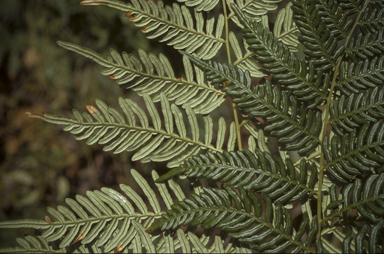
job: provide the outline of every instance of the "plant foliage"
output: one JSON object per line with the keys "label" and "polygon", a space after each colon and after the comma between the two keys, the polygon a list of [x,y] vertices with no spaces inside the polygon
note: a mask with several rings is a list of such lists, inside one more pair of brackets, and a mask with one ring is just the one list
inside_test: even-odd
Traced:
{"label": "plant foliage", "polygon": [[[89,49],[67,42],[57,42],[61,46],[89,58],[106,68],[100,73],[116,81],[122,88],[131,88],[141,96],[146,108],[133,100],[118,98],[121,112],[96,99],[96,106],[86,105],[87,112],[73,111],[74,118],[45,114],[40,115],[28,113],[30,117],[61,125],[79,140],[86,139],[87,145],[102,144],[104,150],[116,153],[135,151],[132,158],[143,163],[168,161],[169,172],[160,176],[152,170],[153,185],[134,169],[130,171],[144,194],[145,200],[129,186],[120,184],[121,192],[108,188],[87,192],[87,197],[77,195],[75,199],[66,199],[67,206],[48,207],[45,220],[0,221],[0,228],[34,228],[43,232],[17,239],[18,247],[1,249],[0,252],[95,252],[171,253],[176,251],[206,253],[262,252],[323,253],[375,253],[384,251],[383,230],[384,206],[384,65],[383,45],[384,2],[356,0],[293,0],[278,10],[273,28],[269,28],[267,13],[278,8],[279,0],[196,1],[182,0],[169,6],[154,0],[132,0],[128,3],[115,0],[83,0],[81,5],[105,5],[122,11],[150,39],[155,39],[179,50],[186,73],[178,79],[169,60],[162,53],[158,56],[139,50],[137,55],[112,51],[105,57]],[[225,106],[225,98],[231,98],[234,121],[222,117],[214,124],[214,109]],[[184,193],[173,177],[189,178],[193,193]],[[225,55],[225,49],[229,65],[210,60],[216,56]],[[241,143],[247,132],[248,144]],[[243,39],[236,32],[235,26],[242,32]],[[277,149],[270,152],[274,140]]]}

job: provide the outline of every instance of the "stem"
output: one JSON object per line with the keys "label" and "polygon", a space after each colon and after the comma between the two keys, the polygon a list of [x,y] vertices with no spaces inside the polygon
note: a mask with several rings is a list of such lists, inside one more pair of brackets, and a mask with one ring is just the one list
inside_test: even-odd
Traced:
{"label": "stem", "polygon": [[[317,198],[318,196],[317,203],[318,227],[317,237],[321,237],[321,227],[322,221],[321,216],[322,194],[322,188],[324,173],[326,169],[324,165],[324,151],[322,151],[320,159],[320,167],[319,178],[318,189]],[[345,54],[345,51],[342,56],[338,59],[333,76],[331,87],[327,99],[327,104],[326,108],[325,113],[322,137],[319,138],[323,141],[326,134],[326,128],[330,122],[328,118],[329,118],[330,103],[332,98],[333,91],[336,85],[336,80],[338,71],[343,58]],[[347,37],[344,45],[346,48],[356,27],[363,12],[370,2],[370,0],[367,0],[364,4],[363,8],[359,11],[354,24]]]}
{"label": "stem", "polygon": [[[231,63],[230,45],[229,42],[229,32],[228,21],[229,19],[227,13],[226,4],[225,0],[222,0],[223,9],[224,13],[225,21],[225,42],[228,60],[228,65],[232,64]],[[232,104],[234,119],[236,126],[236,132],[238,144],[238,147],[239,151],[242,151],[242,146],[241,135],[240,130],[241,126],[239,123],[236,104],[232,103]]]}

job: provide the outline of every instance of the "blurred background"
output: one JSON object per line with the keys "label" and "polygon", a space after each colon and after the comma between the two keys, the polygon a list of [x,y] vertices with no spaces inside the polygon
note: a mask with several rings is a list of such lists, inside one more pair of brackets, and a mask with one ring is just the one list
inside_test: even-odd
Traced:
{"label": "blurred background", "polygon": [[[102,151],[99,145],[89,147],[83,142],[76,141],[70,133],[64,132],[60,126],[52,125],[39,120],[26,117],[25,112],[40,114],[44,112],[55,114],[70,115],[73,108],[84,111],[87,104],[94,104],[95,98],[100,98],[110,106],[118,108],[117,98],[121,96],[133,98],[143,105],[142,100],[129,91],[120,89],[114,81],[99,74],[101,67],[90,60],[62,48],[55,44],[57,40],[72,42],[92,49],[104,55],[108,54],[110,48],[136,54],[138,47],[156,54],[162,52],[168,56],[177,74],[181,74],[179,54],[172,48],[154,41],[150,41],[125,17],[123,12],[103,6],[81,6],[78,0],[33,0],[1,1],[0,16],[0,195],[0,221],[26,218],[43,219],[46,212],[44,208],[64,203],[65,198],[70,197],[106,186],[117,189],[120,183],[131,185],[140,193],[140,189],[132,181],[129,170],[135,168],[145,175],[150,175],[150,171],[155,168],[151,163],[143,165],[130,161],[132,154],[124,153],[116,155]],[[16,246],[15,238],[32,231],[23,230],[0,230],[0,247]],[[164,170],[165,164],[156,164],[157,169]]]}
{"label": "blurred background", "polygon": [[[110,48],[136,54],[139,48],[158,54],[162,52],[169,58],[177,76],[181,77],[184,72],[180,54],[172,48],[153,40],[147,40],[140,30],[127,20],[123,12],[103,6],[81,6],[78,0],[10,0],[3,0],[0,9],[0,199],[0,221],[20,219],[43,219],[48,205],[54,207],[64,203],[66,197],[74,198],[76,194],[85,195],[86,190],[95,190],[105,186],[118,190],[118,184],[122,183],[132,186],[138,193],[142,194],[141,190],[130,176],[130,168],[136,168],[144,176],[150,178],[151,169],[156,169],[160,175],[167,170],[164,163],[149,163],[131,162],[132,153],[123,153],[116,155],[110,152],[103,152],[100,145],[87,146],[84,141],[76,141],[72,134],[63,131],[61,126],[53,125],[37,119],[28,118],[24,113],[29,112],[36,114],[47,113],[71,116],[73,107],[84,112],[86,104],[94,104],[95,99],[99,98],[112,107],[119,109],[117,98],[121,96],[135,100],[144,107],[142,99],[129,90],[122,90],[112,80],[99,74],[102,68],[92,61],[60,47],[56,44],[57,40],[67,41],[90,48],[104,55],[108,54]],[[0,230],[0,247],[16,246],[16,238],[33,232],[25,229]],[[218,115],[223,116],[230,121],[232,117],[231,103],[228,99],[224,106],[214,112]],[[243,143],[245,148],[247,139],[244,135]],[[173,0],[167,0],[165,4],[173,3]],[[220,61],[226,62],[225,54]]]}

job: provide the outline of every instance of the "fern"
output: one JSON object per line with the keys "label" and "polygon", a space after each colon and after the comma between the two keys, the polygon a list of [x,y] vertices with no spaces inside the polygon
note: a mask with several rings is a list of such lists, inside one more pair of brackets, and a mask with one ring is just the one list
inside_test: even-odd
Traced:
{"label": "fern", "polygon": [[[66,201],[67,206],[48,207],[45,220],[0,221],[0,228],[31,228],[41,230],[41,234],[17,239],[18,247],[0,249],[5,253],[17,252],[98,253],[106,252],[163,253],[183,252],[214,253],[290,252],[297,253],[372,253],[383,252],[384,186],[384,88],[383,1],[343,0],[294,0],[282,7],[278,0],[195,1],[181,0],[166,7],[162,1],[132,0],[128,3],[112,0],[84,0],[81,5],[105,5],[126,12],[126,16],[147,34],[148,39],[156,39],[178,49],[183,59],[185,75],[176,79],[173,68],[165,56],[139,51],[137,56],[113,50],[105,57],[89,49],[67,42],[57,42],[60,46],[85,56],[106,68],[100,73],[116,81],[123,88],[132,88],[144,101],[145,109],[132,100],[120,98],[119,103],[123,114],[97,99],[96,106],[86,105],[88,114],[73,110],[74,117],[26,113],[31,117],[61,125],[79,140],[86,139],[87,145],[102,144],[104,150],[116,153],[134,151],[132,159],[143,163],[168,161],[169,171],[161,176],[152,170],[152,185],[138,171],[130,171],[144,194],[144,199],[131,187],[121,184],[121,192],[106,187]],[[225,107],[224,100],[230,97],[234,122],[221,117],[214,126],[211,115],[217,107]],[[187,178],[194,191],[186,194],[172,178]],[[221,54],[221,48],[226,50],[228,65],[210,59]],[[265,14],[280,7],[275,20],[270,21]],[[236,31],[233,27],[241,28],[243,39]]]}

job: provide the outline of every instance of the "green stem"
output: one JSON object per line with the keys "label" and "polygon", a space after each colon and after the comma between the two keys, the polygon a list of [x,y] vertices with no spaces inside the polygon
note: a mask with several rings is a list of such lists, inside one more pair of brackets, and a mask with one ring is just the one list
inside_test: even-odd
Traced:
{"label": "green stem", "polygon": [[[225,42],[228,60],[228,65],[232,64],[231,63],[230,45],[229,42],[229,32],[228,21],[229,19],[227,13],[226,4],[225,0],[222,0],[223,9],[224,13],[225,21]],[[238,144],[238,147],[239,151],[242,151],[241,132],[240,133],[241,126],[239,123],[236,104],[232,103],[232,104],[234,119],[236,126],[236,132]]]}
{"label": "green stem", "polygon": [[[317,198],[318,196],[317,203],[318,227],[317,237],[321,237],[321,228],[322,220],[321,216],[322,194],[322,186],[323,182],[324,172],[326,168],[324,165],[324,151],[322,151],[320,159],[320,167],[319,178],[318,189]],[[345,53],[345,51],[342,56],[338,59],[333,76],[331,87],[327,99],[327,104],[326,108],[325,113],[322,137],[319,138],[323,141],[326,134],[327,133],[326,128],[330,122],[328,118],[329,118],[330,103],[332,98],[333,91],[336,85],[336,80],[338,71]],[[358,12],[358,16],[356,17],[355,22],[346,39],[344,46],[347,47],[348,44],[355,29],[359,22],[359,20],[363,12],[370,2],[370,0],[367,0],[364,4],[363,8]]]}

